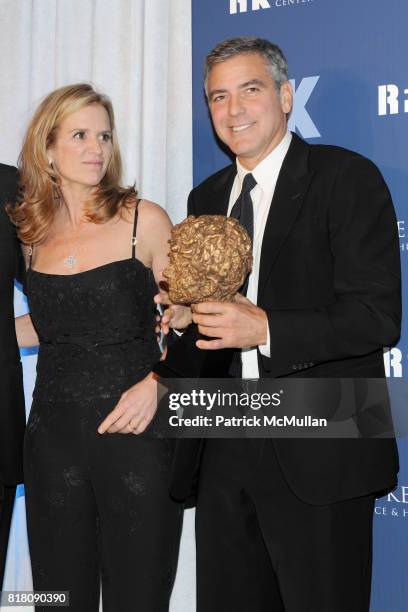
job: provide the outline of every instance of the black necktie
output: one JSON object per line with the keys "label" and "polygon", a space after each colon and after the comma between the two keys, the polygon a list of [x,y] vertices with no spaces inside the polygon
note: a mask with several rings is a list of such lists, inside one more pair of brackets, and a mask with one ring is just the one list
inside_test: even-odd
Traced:
{"label": "black necktie", "polygon": [[257,185],[256,181],[251,173],[245,175],[243,182],[241,193],[233,206],[231,211],[230,216],[238,220],[247,231],[252,242],[253,241],[254,223],[253,205],[250,193],[252,189]]}
{"label": "black necktie", "polygon": [[[256,185],[256,181],[251,173],[245,175],[242,186],[241,192],[231,210],[230,217],[236,218],[247,231],[252,243],[253,243],[254,225],[254,220],[253,205],[250,192]],[[245,296],[247,292],[249,276],[248,275],[241,289],[241,293]]]}
{"label": "black necktie", "polygon": [[[252,242],[253,242],[254,226],[254,222],[253,205],[250,193],[257,183],[252,174],[250,173],[245,175],[240,195],[231,209],[230,217],[236,218],[247,231]],[[236,378],[240,378],[242,374],[241,351],[240,349],[236,349],[233,353],[229,371],[230,376]],[[241,294],[246,295],[248,286],[248,277],[247,277],[241,289]]]}

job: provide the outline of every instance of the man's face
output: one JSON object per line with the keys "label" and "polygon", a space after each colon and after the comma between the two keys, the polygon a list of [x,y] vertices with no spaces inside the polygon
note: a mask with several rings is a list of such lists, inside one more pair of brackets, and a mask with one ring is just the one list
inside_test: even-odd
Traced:
{"label": "man's face", "polygon": [[287,127],[286,114],[290,112],[292,107],[292,89],[289,82],[283,83],[279,94],[262,56],[256,53],[238,55],[213,66],[208,77],[208,103],[214,127],[218,136],[238,158],[244,167],[251,171],[261,161],[279,144],[286,132]]}

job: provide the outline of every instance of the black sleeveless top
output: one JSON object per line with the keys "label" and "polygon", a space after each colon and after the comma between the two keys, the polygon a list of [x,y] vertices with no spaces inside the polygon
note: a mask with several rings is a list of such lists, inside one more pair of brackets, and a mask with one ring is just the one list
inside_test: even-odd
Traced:
{"label": "black sleeveless top", "polygon": [[37,377],[33,398],[42,401],[79,401],[100,398],[117,398],[127,389],[146,376],[161,356],[154,332],[156,308],[153,298],[157,290],[152,270],[135,257],[137,214],[136,205],[131,258],[110,263],[89,270],[69,275],[50,274],[34,271],[31,266],[32,252],[31,248],[29,268],[27,272],[27,293],[32,320],[38,334],[40,342],[37,366]]}

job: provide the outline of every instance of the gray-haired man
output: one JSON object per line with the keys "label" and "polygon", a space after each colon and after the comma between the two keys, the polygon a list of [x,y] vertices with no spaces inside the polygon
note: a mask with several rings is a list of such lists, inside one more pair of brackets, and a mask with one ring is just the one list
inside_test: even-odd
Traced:
{"label": "gray-haired man", "polygon": [[[214,375],[213,357],[217,357],[217,377],[230,371],[231,349],[237,349],[243,378],[301,377],[306,378],[384,378],[383,347],[396,343],[400,332],[400,266],[396,220],[389,192],[376,166],[358,154],[332,146],[310,145],[288,131],[287,118],[293,105],[285,58],[279,48],[266,40],[245,37],[221,42],[207,57],[205,87],[214,130],[236,157],[236,162],[207,179],[190,193],[188,214],[232,214],[242,192],[241,204],[253,210],[253,266],[246,295],[233,303],[208,302],[194,306],[194,321],[206,339],[198,339],[190,354],[175,345],[157,371],[163,375],[188,375]],[[371,570],[372,517],[375,494],[394,487],[399,463],[394,439],[209,439],[203,444],[197,492],[197,538],[198,612],[277,612],[363,612],[369,609]],[[201,442],[187,439],[179,443],[173,481],[173,494],[181,499],[189,495]],[[220,354],[225,356],[225,371],[220,368]],[[199,371],[191,371],[195,362]]]}

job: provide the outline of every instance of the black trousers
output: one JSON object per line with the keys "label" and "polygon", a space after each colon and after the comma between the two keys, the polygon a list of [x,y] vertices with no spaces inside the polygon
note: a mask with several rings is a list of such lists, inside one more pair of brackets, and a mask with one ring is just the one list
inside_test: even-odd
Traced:
{"label": "black trousers", "polygon": [[300,501],[289,488],[281,472],[271,440],[231,440],[206,440],[200,474],[196,516],[198,605],[197,612],[296,612],[369,612],[371,573],[372,523],[374,496],[369,496],[325,506],[313,506]]}
{"label": "black trousers", "polygon": [[6,560],[10,528],[13,511],[15,497],[16,487],[9,487],[0,482],[0,591],[3,583]]}
{"label": "black trousers", "polygon": [[168,479],[174,441],[158,438],[146,433],[140,436],[116,434],[98,435],[96,428],[117,402],[111,400],[99,400],[77,403],[34,402],[27,427],[25,443],[25,482],[29,544],[35,590],[70,591],[70,612],[97,612],[99,608],[100,578],[102,578],[103,612],[167,612],[176,569],[182,517],[182,507],[170,499],[168,492]]}

